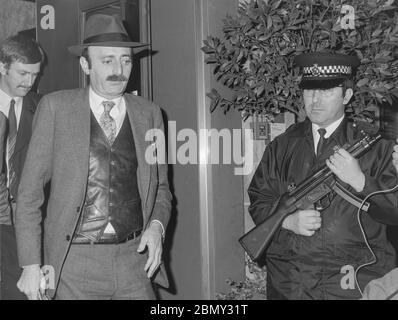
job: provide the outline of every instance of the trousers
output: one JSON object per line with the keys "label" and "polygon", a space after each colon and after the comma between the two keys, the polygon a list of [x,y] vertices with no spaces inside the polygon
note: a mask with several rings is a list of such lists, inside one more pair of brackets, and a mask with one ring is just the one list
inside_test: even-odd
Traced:
{"label": "trousers", "polygon": [[0,260],[1,280],[0,285],[1,289],[0,298],[3,300],[25,300],[28,298],[21,292],[20,292],[16,285],[20,277],[22,272],[22,268],[20,268],[18,262],[16,240],[14,227],[11,225],[6,225],[0,224],[0,234],[1,256]]}
{"label": "trousers", "polygon": [[155,296],[151,282],[144,269],[147,259],[147,254],[139,254],[137,250],[141,236],[125,243],[119,244],[72,244],[69,251],[64,265],[62,269],[58,287],[55,295],[55,299],[62,300],[154,300]]}

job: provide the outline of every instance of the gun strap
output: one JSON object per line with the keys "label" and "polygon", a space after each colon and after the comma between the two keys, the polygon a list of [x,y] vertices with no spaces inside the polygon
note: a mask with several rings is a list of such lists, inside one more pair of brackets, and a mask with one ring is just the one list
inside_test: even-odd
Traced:
{"label": "gun strap", "polygon": [[345,188],[338,182],[336,182],[332,188],[334,191],[344,199],[353,205],[362,210],[366,212],[367,212],[370,206],[370,202],[366,202],[362,205],[363,200],[353,194]]}

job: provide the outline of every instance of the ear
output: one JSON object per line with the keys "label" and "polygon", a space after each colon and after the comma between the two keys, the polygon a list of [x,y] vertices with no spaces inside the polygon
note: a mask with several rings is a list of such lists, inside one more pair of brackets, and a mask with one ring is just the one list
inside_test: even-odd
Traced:
{"label": "ear", "polygon": [[0,74],[4,76],[5,75],[7,74],[7,69],[4,63],[0,61]]}
{"label": "ear", "polygon": [[343,103],[344,105],[348,104],[348,103],[351,99],[353,95],[353,90],[351,88],[347,88],[345,92],[345,95],[343,99]]}
{"label": "ear", "polygon": [[80,56],[80,60],[79,60],[81,68],[82,68],[83,72],[87,75],[91,74],[90,73],[89,65],[87,60],[85,59],[87,58],[81,57]]}

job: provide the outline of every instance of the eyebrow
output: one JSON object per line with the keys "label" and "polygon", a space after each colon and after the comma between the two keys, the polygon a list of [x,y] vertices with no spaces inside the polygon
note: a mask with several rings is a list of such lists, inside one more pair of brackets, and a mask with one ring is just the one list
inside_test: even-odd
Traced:
{"label": "eyebrow", "polygon": [[[116,58],[116,56],[112,54],[108,54],[110,55],[104,55],[100,57],[102,58]],[[120,57],[127,57],[132,58],[132,55],[130,54],[125,54]]]}
{"label": "eyebrow", "polygon": [[23,70],[19,70],[16,72],[23,73],[27,73],[35,75],[37,75],[41,72],[40,71],[36,72],[34,72],[27,70],[21,69]]}

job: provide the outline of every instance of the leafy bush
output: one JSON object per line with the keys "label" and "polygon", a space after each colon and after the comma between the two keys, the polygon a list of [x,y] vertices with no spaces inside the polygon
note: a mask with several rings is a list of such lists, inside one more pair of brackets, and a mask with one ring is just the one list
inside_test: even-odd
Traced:
{"label": "leafy bush", "polygon": [[[348,0],[342,5],[341,0],[298,0],[294,1],[270,0],[250,0],[239,5],[237,16],[226,16],[223,29],[224,40],[210,35],[204,42],[203,51],[207,54],[206,63],[214,65],[214,73],[220,82],[235,92],[232,99],[224,98],[217,90],[212,89],[208,96],[211,100],[211,112],[220,107],[226,112],[233,108],[243,113],[244,118],[257,114],[262,114],[272,119],[277,114],[286,110],[293,112],[302,120],[304,116],[303,103],[298,86],[300,79],[297,68],[293,68],[294,57],[300,53],[322,51],[333,51],[346,54],[356,54],[362,62],[354,79],[356,85],[354,98],[347,111],[355,117],[369,116],[368,111],[383,102],[391,104],[394,96],[398,98],[398,13],[391,0]],[[349,12],[341,12],[348,8],[354,8],[355,28],[349,30]]]}
{"label": "leafy bush", "polygon": [[246,256],[246,263],[248,270],[248,276],[244,282],[236,282],[232,280],[228,279],[227,282],[230,287],[230,292],[226,293],[219,293],[216,295],[216,299],[221,300],[266,300],[266,276],[265,267],[259,267]]}

